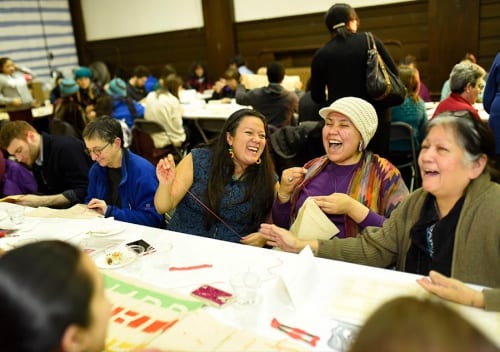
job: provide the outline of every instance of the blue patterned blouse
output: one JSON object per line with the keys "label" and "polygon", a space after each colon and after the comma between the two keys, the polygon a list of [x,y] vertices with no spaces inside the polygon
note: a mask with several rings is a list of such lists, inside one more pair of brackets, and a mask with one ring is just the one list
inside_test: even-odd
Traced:
{"label": "blue patterned blouse", "polygon": [[[215,212],[223,221],[217,220],[207,229],[204,224],[205,218],[205,208],[200,204],[199,200],[206,204],[205,197],[212,160],[212,151],[206,148],[192,150],[194,173],[193,184],[189,190],[193,195],[187,193],[178,205],[167,227],[169,230],[240,243],[240,238],[258,230],[260,224],[256,223],[248,223],[248,215],[251,206],[249,201],[239,204],[245,195],[246,187],[245,180],[233,181],[226,185],[224,197],[222,198],[220,208]],[[197,201],[193,196],[197,197]]]}

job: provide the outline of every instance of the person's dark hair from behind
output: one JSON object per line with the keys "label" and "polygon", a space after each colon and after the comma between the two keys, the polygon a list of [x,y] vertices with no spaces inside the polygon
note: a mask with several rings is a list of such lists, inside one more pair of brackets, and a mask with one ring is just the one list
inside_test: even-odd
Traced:
{"label": "person's dark hair from behind", "polygon": [[411,97],[414,102],[419,102],[419,87],[418,83],[416,76],[416,69],[408,65],[402,65],[404,64],[398,66],[398,71],[399,77],[407,89],[407,95]]}
{"label": "person's dark hair from behind", "polygon": [[140,78],[143,77],[147,77],[150,75],[150,71],[149,70],[146,66],[142,65],[139,65],[133,68],[132,77],[136,77]]}
{"label": "person's dark hair from behind", "polygon": [[492,131],[485,123],[475,118],[469,110],[462,110],[460,111],[454,111],[444,112],[438,115],[429,121],[426,127],[426,135],[431,128],[440,125],[451,128],[454,130],[458,143],[464,151],[466,159],[470,162],[477,161],[482,155],[486,155],[489,163],[482,173],[489,173],[493,182],[500,183],[500,173],[495,167],[495,139]]}
{"label": "person's dark hair from behind", "polygon": [[329,9],[325,14],[324,18],[325,24],[330,33],[334,36],[339,36],[344,38],[353,33],[348,29],[347,25],[350,21],[355,20],[359,22],[359,18],[357,15],[355,10],[349,4],[343,3],[337,3],[332,6]]}
{"label": "person's dark hair from behind", "polygon": [[[207,196],[209,209],[219,209],[220,202],[225,191],[225,185],[231,182],[234,171],[234,163],[228,152],[229,146],[227,140],[227,133],[234,136],[239,125],[242,119],[248,116],[260,118],[264,125],[264,131],[268,130],[267,120],[264,115],[257,111],[249,109],[242,109],[231,114],[225,123],[218,137],[212,141],[210,145],[213,150],[213,161],[208,179]],[[246,203],[249,199],[253,199],[250,213],[248,215],[251,223],[260,223],[264,222],[271,209],[273,201],[272,197],[267,197],[263,195],[273,194],[275,185],[274,179],[275,173],[274,165],[269,152],[269,147],[267,143],[261,156],[261,163],[252,165],[247,168],[242,178],[248,182],[248,185],[245,196],[241,203]],[[213,215],[206,211],[206,219],[207,228],[211,221],[215,221]]]}
{"label": "person's dark hair from behind", "polygon": [[171,74],[177,74],[177,70],[175,68],[172,64],[166,64],[162,69],[160,73],[160,77],[166,77]]}
{"label": "person's dark hair from behind", "polygon": [[112,78],[119,78],[125,81],[126,80],[127,80],[130,75],[130,70],[123,66],[117,66],[115,70]]}
{"label": "person's dark hair from behind", "polygon": [[401,64],[404,65],[413,65],[416,69],[417,67],[417,60],[415,56],[413,55],[407,55],[401,60]]}
{"label": "person's dark hair from behind", "polygon": [[283,81],[285,74],[285,69],[283,65],[280,63],[275,61],[270,63],[267,67],[267,73],[268,81],[271,83],[280,83]]}
{"label": "person's dark hair from behind", "polygon": [[97,99],[95,107],[96,116],[102,116],[104,115],[111,116],[113,115],[114,103],[114,98],[111,96],[107,94],[103,94]]}
{"label": "person's dark hair from behind", "polygon": [[470,52],[466,52],[465,56],[464,54],[463,60],[468,60],[472,62],[472,63],[476,63],[477,65],[477,60],[475,55],[474,54]]}
{"label": "person's dark hair from behind", "polygon": [[89,69],[92,71],[95,83],[99,86],[98,87],[102,89],[111,79],[111,75],[110,74],[109,69],[106,63],[102,61],[95,61],[89,65]]}
{"label": "person's dark hair from behind", "polygon": [[91,275],[82,267],[81,260],[82,252],[76,247],[61,241],[40,241],[17,248],[6,253],[0,259],[0,318],[2,322],[0,332],[0,345],[2,351],[30,352],[60,351],[62,337],[66,328],[72,323],[84,328],[91,324],[90,305],[95,288]]}
{"label": "person's dark hair from behind", "polygon": [[88,124],[83,131],[82,135],[84,139],[100,139],[109,143],[114,143],[116,138],[120,138],[121,142],[121,147],[124,148],[123,141],[123,131],[119,121],[116,119],[109,116],[100,116],[93,121]]}
{"label": "person's dark hair from behind", "polygon": [[241,76],[238,70],[233,68],[229,68],[224,72],[223,77],[223,78],[227,80],[230,79],[234,79],[239,82]]}
{"label": "person's dark hair from behind", "polygon": [[236,65],[237,68],[245,65],[246,63],[244,57],[241,55],[237,54],[231,59],[230,64],[232,64]]}
{"label": "person's dark hair from behind", "polygon": [[451,352],[471,352],[475,351],[488,352],[499,351],[495,344],[456,311],[441,302],[428,299],[423,300],[415,297],[398,297],[382,305],[370,316],[359,331],[355,340],[348,352],[369,352],[373,351],[394,352],[419,352],[428,351]]}
{"label": "person's dark hair from behind", "polygon": [[179,91],[183,84],[183,81],[181,77],[176,74],[170,74],[164,77],[162,75],[161,79],[162,85],[160,91],[157,93],[161,93],[161,91],[166,91],[170,93],[179,99]]}

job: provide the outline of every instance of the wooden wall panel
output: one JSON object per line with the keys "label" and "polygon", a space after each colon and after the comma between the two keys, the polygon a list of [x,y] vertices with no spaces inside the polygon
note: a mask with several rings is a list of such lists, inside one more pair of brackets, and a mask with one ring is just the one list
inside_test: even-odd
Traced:
{"label": "wooden wall panel", "polygon": [[87,52],[89,63],[96,60],[101,60],[109,64],[111,68],[120,66],[130,70],[137,64],[143,64],[149,67],[154,75],[159,74],[163,66],[168,63],[173,64],[174,66],[182,76],[188,71],[192,61],[196,59],[206,60],[206,49],[203,31],[200,29],[192,29],[151,35],[87,42],[85,50]]}
{"label": "wooden wall panel", "polygon": [[500,52],[500,1],[496,0],[482,0],[480,10],[479,38],[478,63],[481,65],[488,71],[497,53]]}
{"label": "wooden wall panel", "polygon": [[[102,60],[128,67],[141,63],[148,65],[156,74],[166,62],[174,64],[182,75],[186,73],[193,58],[209,62],[208,70],[213,79],[219,77],[227,64],[228,54],[233,51],[244,56],[249,67],[255,70],[276,58],[288,67],[309,67],[314,52],[330,39],[321,13],[238,23],[227,25],[226,31],[232,31],[231,35],[224,36],[216,25],[220,7],[231,11],[232,7],[223,0],[212,1],[204,0],[206,18],[214,20],[205,28],[102,41],[86,42],[79,7],[80,0],[70,1],[74,24],[76,41],[81,64],[87,64],[95,60]],[[383,41],[400,41],[402,47],[386,45],[396,59],[410,53],[417,58],[422,79],[435,96],[440,93],[442,82],[447,78],[452,67],[467,51],[474,51],[482,67],[489,68],[495,55],[500,49],[500,2],[496,0],[421,0],[412,2],[357,9],[361,22],[360,31],[371,31]],[[215,42],[210,39],[218,32]]]}
{"label": "wooden wall panel", "polygon": [[[324,24],[324,13],[241,23],[236,25],[237,40],[239,52],[246,58],[249,66],[253,69],[266,65],[273,59],[279,60],[286,66],[309,66],[314,52],[331,38]],[[428,42],[427,1],[416,2],[374,7],[360,8],[357,12],[361,22],[360,31],[371,31],[383,41],[398,41],[404,45],[400,48],[389,44],[387,47],[397,62],[407,54],[413,54],[419,59],[422,69],[428,67],[427,62]],[[428,72],[423,70],[422,79],[427,78]],[[401,16],[403,12],[408,16]]]}

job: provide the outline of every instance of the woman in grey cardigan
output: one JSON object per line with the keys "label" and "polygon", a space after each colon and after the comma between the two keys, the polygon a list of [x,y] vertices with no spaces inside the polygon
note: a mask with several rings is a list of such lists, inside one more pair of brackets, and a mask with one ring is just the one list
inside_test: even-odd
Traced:
{"label": "woman in grey cardigan", "polygon": [[[417,190],[404,200],[385,222],[381,228],[367,228],[355,238],[307,241],[298,240],[289,232],[274,225],[261,225],[261,233],[268,240],[268,244],[292,252],[298,252],[308,244],[317,256],[375,266],[385,267],[395,263],[397,270],[430,276],[417,281],[430,292],[459,303],[500,311],[500,277],[497,272],[500,262],[500,227],[497,220],[500,206],[500,185],[491,180],[499,175],[489,164],[495,153],[494,140],[491,132],[485,124],[472,117],[470,112],[444,112],[429,122],[419,157],[419,163],[422,179],[422,188]],[[461,281],[497,288],[478,292],[464,285]]]}

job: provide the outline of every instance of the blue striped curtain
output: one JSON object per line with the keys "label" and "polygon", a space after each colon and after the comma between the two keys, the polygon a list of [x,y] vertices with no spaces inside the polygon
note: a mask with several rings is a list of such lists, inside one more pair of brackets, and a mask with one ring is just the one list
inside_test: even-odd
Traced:
{"label": "blue striped curtain", "polygon": [[18,67],[25,67],[32,71],[37,79],[47,82],[51,82],[51,71],[58,70],[68,74],[74,68],[78,66],[78,61],[69,6],[67,0],[0,0],[0,57],[10,57]]}

